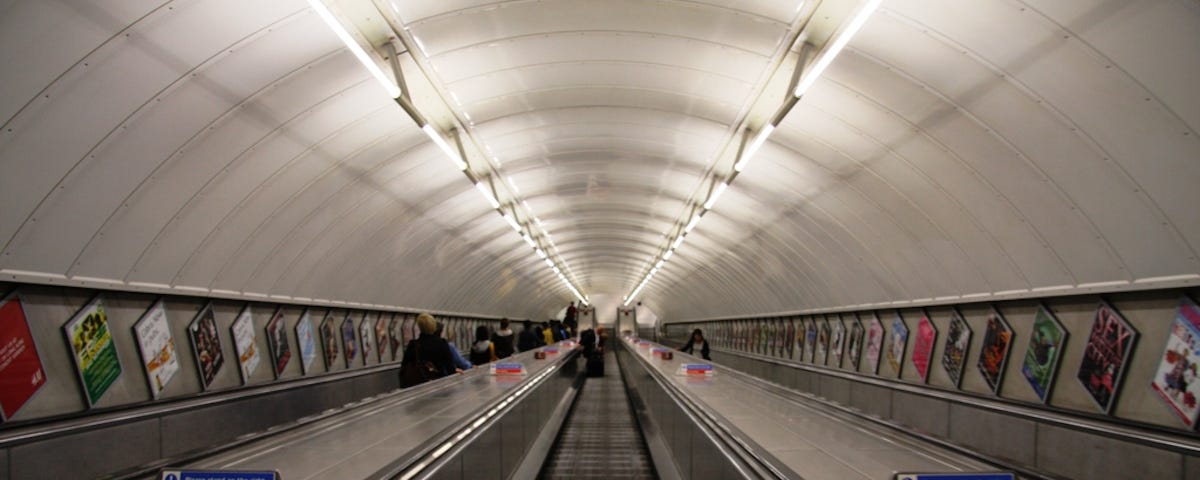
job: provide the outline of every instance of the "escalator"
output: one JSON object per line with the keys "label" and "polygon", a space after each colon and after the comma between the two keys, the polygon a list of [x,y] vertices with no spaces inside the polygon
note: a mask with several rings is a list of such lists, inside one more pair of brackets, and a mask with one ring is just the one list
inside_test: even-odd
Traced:
{"label": "escalator", "polygon": [[603,478],[608,479],[657,479],[649,453],[630,404],[630,400],[614,354],[605,352],[605,376],[587,378],[574,403],[543,466],[539,479]]}

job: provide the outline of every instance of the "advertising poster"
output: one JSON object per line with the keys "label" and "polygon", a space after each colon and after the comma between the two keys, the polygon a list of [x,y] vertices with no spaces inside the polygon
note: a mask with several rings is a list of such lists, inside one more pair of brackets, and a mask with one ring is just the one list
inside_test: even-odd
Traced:
{"label": "advertising poster", "polygon": [[279,306],[265,328],[265,331],[272,362],[274,374],[276,379],[282,376],[291,357],[290,347],[287,334],[286,323],[284,319],[283,308]]}
{"label": "advertising poster", "polygon": [[1197,397],[1200,397],[1200,384],[1197,380],[1200,360],[1200,310],[1195,303],[1186,297],[1181,300],[1169,332],[1165,349],[1158,368],[1150,384],[1154,390],[1180,418],[1188,428],[1195,428],[1200,410]]}
{"label": "advertising poster", "polygon": [[845,342],[845,325],[839,314],[830,321],[833,323],[832,331],[830,352],[832,356],[829,361],[829,365],[839,368],[842,368],[844,346]]}
{"label": "advertising poster", "polygon": [[165,388],[180,369],[174,339],[169,328],[166,309],[163,300],[158,300],[133,326],[135,336],[152,397],[157,400]]}
{"label": "advertising poster", "polygon": [[922,382],[927,382],[930,365],[937,334],[936,328],[930,320],[927,314],[923,313],[918,323],[912,356],[912,362],[918,373]]}
{"label": "advertising poster", "polygon": [[248,304],[233,322],[231,330],[235,345],[235,352],[238,358],[243,384],[249,383],[250,379],[260,362],[261,357],[256,342],[256,332],[253,325],[251,308]]}
{"label": "advertising poster", "polygon": [[122,371],[101,296],[97,296],[62,327],[72,351],[72,357],[85,391],[85,395],[89,408],[94,405],[117,379]]}
{"label": "advertising poster", "polygon": [[851,328],[849,334],[847,349],[847,353],[853,369],[857,371],[860,366],[861,353],[863,349],[865,330],[856,315],[851,321]]}
{"label": "advertising poster", "polygon": [[0,420],[6,421],[12,418],[46,382],[46,375],[41,362],[25,315],[20,297],[14,293],[0,301]]}
{"label": "advertising poster", "polygon": [[[363,365],[367,365],[376,347],[369,313],[364,313],[363,317],[360,323],[359,330],[359,334],[361,341],[361,356]],[[376,313],[376,318],[380,315]]]}
{"label": "advertising poster", "polygon": [[344,348],[344,355],[346,368],[351,368],[358,352],[358,347],[357,334],[354,319],[352,313],[348,313],[342,322],[340,329]]}
{"label": "advertising poster", "polygon": [[886,353],[889,364],[893,370],[897,377],[901,377],[902,363],[905,353],[909,331],[902,318],[898,312],[894,316],[892,321],[888,347]]}
{"label": "advertising poster", "polygon": [[203,308],[189,325],[187,330],[193,350],[203,389],[207,389],[223,365],[223,356],[213,307],[210,303]]}
{"label": "advertising poster", "polygon": [[818,332],[816,358],[814,363],[825,364],[828,358],[828,350],[830,338],[830,329],[827,321],[820,319],[816,320]]}
{"label": "advertising poster", "polygon": [[808,362],[815,363],[816,359],[817,335],[818,329],[815,319],[811,319],[806,322],[805,347],[805,351],[808,358]]}
{"label": "advertising poster", "polygon": [[998,311],[993,308],[989,314],[977,365],[980,372],[994,394],[998,395],[1013,336],[1013,331]]}
{"label": "advertising poster", "polygon": [[1111,411],[1119,392],[1124,371],[1137,339],[1137,333],[1108,303],[1102,302],[1097,309],[1077,375],[1077,379],[1103,413],[1107,414]]}
{"label": "advertising poster", "polygon": [[388,332],[388,325],[389,319],[385,318],[389,315],[380,315],[377,319],[374,326],[375,330],[375,335],[378,348],[378,360],[381,363],[395,359],[388,352],[391,347],[391,338]]}
{"label": "advertising poster", "polygon": [[402,358],[403,347],[407,347],[408,343],[405,339],[404,332],[406,329],[406,320],[402,314],[393,315],[389,323],[389,332],[392,360],[396,360],[398,358]]}
{"label": "advertising poster", "polygon": [[1022,366],[1022,373],[1033,389],[1042,403],[1047,403],[1055,379],[1063,348],[1069,333],[1043,304],[1036,313],[1029,342]]}
{"label": "advertising poster", "polygon": [[944,369],[947,373],[955,387],[960,388],[963,370],[967,356],[973,331],[956,309],[952,314],[948,330],[941,362]]}
{"label": "advertising poster", "polygon": [[333,317],[333,312],[329,310],[326,314],[319,327],[320,338],[323,349],[325,365],[327,371],[333,368],[339,356],[339,331],[336,327]]}
{"label": "advertising poster", "polygon": [[795,341],[794,341],[796,333],[795,324],[794,320],[789,320],[787,326],[785,337],[785,341],[787,352],[786,356],[790,359],[795,359]]}
{"label": "advertising poster", "polygon": [[876,313],[872,313],[868,321],[866,332],[866,337],[865,350],[867,362],[868,373],[877,374],[883,347],[884,331],[882,323]]}
{"label": "advertising poster", "polygon": [[307,375],[311,370],[317,354],[316,340],[313,328],[311,322],[310,312],[306,309],[302,314],[295,327],[295,332],[301,360],[302,374]]}

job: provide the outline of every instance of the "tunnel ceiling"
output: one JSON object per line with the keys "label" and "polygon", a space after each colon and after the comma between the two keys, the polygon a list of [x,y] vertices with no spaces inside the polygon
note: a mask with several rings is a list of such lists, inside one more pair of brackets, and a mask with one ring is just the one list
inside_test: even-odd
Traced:
{"label": "tunnel ceiling", "polygon": [[[756,156],[638,297],[668,319],[1019,295],[1198,283],[1200,140],[1200,5],[1193,1],[887,0],[784,119]],[[0,5],[0,193],[0,271],[7,279],[256,298],[315,300],[537,317],[574,297],[303,0],[91,2],[40,0]],[[395,36],[407,95],[442,133],[457,127],[470,165],[584,294],[626,295],[640,282],[718,180],[730,174],[742,143],[782,104],[797,61],[811,61],[858,5],[850,1],[589,1],[350,0],[327,3],[389,73],[383,42]]]}

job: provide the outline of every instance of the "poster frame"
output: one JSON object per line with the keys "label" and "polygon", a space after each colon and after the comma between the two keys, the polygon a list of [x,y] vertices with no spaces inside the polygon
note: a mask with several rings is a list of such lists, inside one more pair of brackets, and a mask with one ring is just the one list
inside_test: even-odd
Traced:
{"label": "poster frame", "polygon": [[[1170,353],[1174,353],[1171,348],[1173,342],[1176,338],[1175,331],[1181,327],[1190,335],[1193,343],[1189,344],[1184,340],[1185,348],[1191,350],[1190,358],[1200,357],[1200,349],[1196,348],[1196,344],[1200,342],[1200,332],[1196,331],[1200,326],[1200,318],[1196,320],[1182,320],[1185,308],[1190,307],[1200,317],[1200,305],[1184,294],[1177,303],[1175,314],[1166,338],[1162,354],[1151,380],[1151,388],[1169,409],[1173,413],[1182,421],[1188,430],[1194,431],[1200,420],[1200,408],[1189,417],[1168,395],[1159,384],[1159,379],[1165,376],[1164,367],[1177,362],[1166,362]],[[1190,365],[1193,375],[1191,383],[1182,390],[1192,394],[1192,402],[1200,401],[1200,392],[1186,387],[1196,385],[1200,378],[1197,371],[1200,366],[1200,361],[1192,361]],[[1186,362],[1181,369],[1185,371],[1189,368]]]}
{"label": "poster frame", "polygon": [[[389,320],[385,314],[381,312],[373,326],[375,330],[375,337],[377,345],[377,354],[379,363],[384,363],[391,360],[385,360],[384,353],[390,350],[391,342],[390,333],[388,329],[388,324]],[[397,314],[391,313],[392,318]]]}
{"label": "poster frame", "polygon": [[815,364],[817,336],[817,327],[815,317],[810,317],[805,323],[805,349],[808,359],[808,363]]}
{"label": "poster frame", "polygon": [[[1065,348],[1068,344],[1070,339],[1070,333],[1049,307],[1039,301],[1037,312],[1035,311],[1029,342],[1026,343],[1026,354],[1023,358],[1021,368],[1022,375],[1038,397],[1041,404],[1049,404],[1064,356]],[[1061,339],[1055,350],[1048,375],[1048,382],[1044,388],[1045,392],[1038,392],[1030,373],[1026,369],[1028,365],[1028,357],[1032,349],[1037,330],[1038,316],[1043,311],[1049,323],[1061,333]]]}
{"label": "poster frame", "polygon": [[[301,365],[301,376],[307,376],[312,370],[312,365],[315,361],[318,355],[317,349],[318,349],[317,341],[318,333],[316,329],[312,324],[310,308],[305,308],[301,314],[293,328],[293,332],[296,339],[297,347],[297,352]],[[305,356],[305,343],[301,343],[306,339],[311,355]],[[301,335],[301,329],[302,325],[309,335]]]}
{"label": "poster frame", "polygon": [[373,322],[369,319],[373,312],[377,317],[381,315],[379,312],[364,311],[362,320],[361,320],[357,329],[360,340],[360,350],[363,366],[369,365],[369,357],[373,354],[376,347],[374,337]]}
{"label": "poster frame", "polygon": [[405,319],[408,314],[396,314],[389,320],[388,327],[388,331],[390,339],[391,353],[391,360],[395,362],[398,352],[402,351],[401,346],[402,342],[406,345],[403,334]]}
{"label": "poster frame", "polygon": [[[893,368],[896,378],[902,378],[904,359],[907,352],[907,343],[910,331],[898,309],[893,316],[890,329],[887,336],[888,340],[886,355],[889,365]],[[897,332],[902,333],[902,342],[897,353],[897,342],[896,340]]]}
{"label": "poster frame", "polygon": [[[887,330],[884,326],[876,310],[870,313],[869,325],[865,326],[864,333],[864,341],[863,345],[869,364],[869,373],[873,375],[879,375],[879,365],[884,355],[884,340],[887,335]],[[870,334],[874,331],[878,331],[878,335],[872,341]],[[874,359],[870,353],[873,347],[875,351]]]}
{"label": "poster frame", "polygon": [[[965,371],[965,366],[970,353],[971,343],[973,336],[973,331],[969,323],[957,308],[951,309],[951,317],[948,325],[948,329],[943,350],[943,354],[940,358],[940,362],[944,370],[948,376],[955,389],[961,389],[961,384]],[[960,357],[953,371],[951,370],[952,366],[948,362],[948,357],[951,353],[951,345],[957,342],[951,334],[955,329],[955,324],[960,324],[964,337],[961,339],[965,341]],[[954,361],[950,359],[951,364]]]}
{"label": "poster frame", "polygon": [[[107,309],[104,305],[102,292],[94,295],[94,296],[73,314],[61,327],[66,342],[67,350],[77,375],[82,395],[88,410],[93,408],[99,402],[112,386],[118,382],[124,372],[116,345],[116,335],[112,328]],[[104,314],[104,323],[109,335],[109,348],[113,349],[113,354],[116,359],[117,375],[97,394],[96,398],[91,398],[84,376],[84,370],[75,351],[72,341],[72,325],[83,321],[86,317],[82,315],[93,307],[97,306]]]}
{"label": "poster frame", "polygon": [[821,357],[813,362],[823,366],[828,364],[829,344],[831,330],[828,324],[827,316],[821,315],[817,321],[817,356]]}
{"label": "poster frame", "polygon": [[[916,327],[916,334],[914,340],[914,346],[910,356],[910,360],[917,372],[922,384],[928,383],[931,366],[935,361],[933,355],[936,350],[936,346],[939,333],[938,329],[932,318],[926,310],[922,309],[921,314]],[[918,354],[923,343],[925,347],[924,358],[925,363],[923,367],[918,363]],[[927,326],[932,333],[926,342],[922,334],[922,326]]]}
{"label": "poster frame", "polygon": [[854,371],[859,371],[862,357],[866,330],[863,326],[858,314],[852,313],[853,316],[847,346],[847,352],[850,356],[852,366]]}
{"label": "poster frame", "polygon": [[333,314],[333,309],[329,309],[326,313],[318,327],[317,332],[317,336],[320,340],[323,356],[325,368],[327,372],[333,369],[337,360],[340,356],[338,351],[340,343],[340,329],[334,325],[335,321]]}
{"label": "poster frame", "polygon": [[[134,339],[140,362],[142,364],[147,386],[151,394],[151,399],[156,400],[162,397],[162,393],[182,369],[179,360],[178,348],[173,334],[170,330],[170,323],[164,297],[160,296],[147,308],[131,328],[131,332]],[[175,369],[167,378],[163,385],[161,390],[156,390],[147,359],[148,352],[144,350],[142,339],[139,334],[139,327],[145,322],[150,321],[150,314],[157,308],[161,308],[169,340],[169,346]]]}
{"label": "poster frame", "polygon": [[38,366],[37,370],[41,372],[40,382],[34,390],[23,400],[19,406],[12,411],[10,415],[6,415],[2,407],[0,409],[0,423],[8,422],[13,417],[20,413],[22,409],[32,401],[43,391],[45,386],[49,381],[49,377],[39,349],[38,350],[37,340],[32,330],[29,325],[29,319],[28,315],[25,311],[25,301],[18,288],[13,288],[6,293],[0,300],[0,306],[4,306],[9,302],[15,299],[20,309],[22,320],[24,324],[25,331],[28,335]]}
{"label": "poster frame", "polygon": [[[1109,303],[1102,298],[1093,315],[1092,327],[1088,331],[1088,338],[1085,344],[1078,371],[1075,376],[1078,383],[1085,391],[1089,399],[1106,415],[1110,414],[1114,408],[1120,396],[1121,389],[1130,359],[1134,354],[1137,344],[1139,332]],[[1102,405],[1095,397],[1087,387],[1080,375],[1084,373],[1084,360],[1086,359],[1091,346],[1091,338],[1096,326],[1096,321],[1103,310],[1108,310],[1119,324],[1129,332],[1129,345],[1120,363],[1120,367],[1112,382],[1113,386],[1112,393],[1107,405]]]}
{"label": "poster frame", "polygon": [[[201,391],[207,391],[219,373],[224,364],[224,354],[222,345],[220,339],[220,334],[215,315],[215,309],[212,301],[208,301],[197,313],[189,323],[185,330],[190,344],[192,348],[193,357],[201,385]],[[220,354],[217,358],[216,366],[213,369],[211,378],[205,379],[204,368],[201,363],[199,347],[197,343],[197,337],[193,333],[193,326],[198,325],[204,317],[205,312],[211,312],[211,316],[213,323],[213,333],[216,339],[217,350]]]}
{"label": "poster frame", "polygon": [[[998,396],[1003,385],[1004,375],[1011,355],[1012,345],[1016,337],[1015,332],[999,310],[993,305],[985,322],[984,331],[976,366],[992,394]],[[998,324],[1009,335],[994,378],[984,367],[984,359],[989,347],[992,319],[996,319]]]}
{"label": "poster frame", "polygon": [[[267,323],[264,327],[264,332],[268,347],[274,378],[277,380],[283,376],[292,356],[289,343],[287,336],[287,325],[283,306],[278,306]],[[281,342],[274,341],[273,330],[281,333],[283,338]],[[279,357],[281,353],[285,356],[281,361]],[[280,344],[285,349],[280,353]]]}
{"label": "poster frame", "polygon": [[834,317],[834,327],[832,328],[830,354],[835,356],[836,366],[831,361],[829,365],[839,369],[843,367],[843,360],[846,343],[846,330],[844,320],[841,314],[832,314]]}
{"label": "poster frame", "polygon": [[346,369],[353,368],[354,361],[359,353],[357,328],[354,319],[354,311],[347,311],[346,315],[343,319],[339,326],[339,335],[342,341],[342,350]]}
{"label": "poster frame", "polygon": [[[252,305],[248,302],[230,324],[230,332],[233,343],[235,356],[237,357],[239,375],[242,380],[242,385],[249,385],[253,374],[261,363],[262,358],[261,354],[258,350],[257,339],[257,332],[254,327]],[[243,353],[238,346],[238,340],[236,334],[236,328],[238,323],[243,320],[243,315],[247,315],[246,321],[250,322],[250,326],[248,330],[252,336],[250,346],[254,351],[254,358],[253,365],[247,373],[246,367],[242,362]]]}

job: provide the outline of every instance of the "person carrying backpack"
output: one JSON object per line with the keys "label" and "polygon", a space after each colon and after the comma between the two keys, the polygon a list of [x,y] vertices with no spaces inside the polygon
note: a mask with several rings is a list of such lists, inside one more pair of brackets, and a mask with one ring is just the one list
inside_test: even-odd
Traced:
{"label": "person carrying backpack", "polygon": [[488,327],[481,325],[476,328],[475,337],[475,341],[469,354],[471,363],[476,366],[486,364],[498,360],[493,344],[489,339],[489,334]]}
{"label": "person carrying backpack", "polygon": [[418,338],[411,340],[405,347],[400,369],[401,379],[401,387],[409,387],[427,382],[457,371],[452,362],[449,344],[436,333],[438,325],[433,316],[427,313],[421,313],[417,318],[417,325],[420,332]]}
{"label": "person carrying backpack", "polygon": [[539,334],[534,332],[534,328],[532,322],[526,319],[523,323],[523,331],[518,335],[517,349],[522,352],[532,350],[538,347],[539,340],[538,337]]}
{"label": "person carrying backpack", "polygon": [[514,352],[514,333],[509,327],[510,321],[506,318],[502,318],[500,324],[500,328],[492,334],[491,342],[493,344],[496,357],[502,359],[511,356]]}

